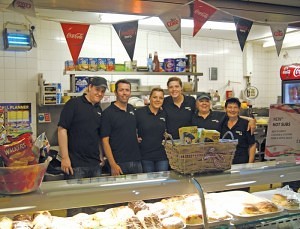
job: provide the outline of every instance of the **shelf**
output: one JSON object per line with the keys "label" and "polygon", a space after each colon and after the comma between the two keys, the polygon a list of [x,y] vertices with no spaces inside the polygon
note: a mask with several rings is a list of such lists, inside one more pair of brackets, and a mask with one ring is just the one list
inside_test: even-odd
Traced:
{"label": "shelf", "polygon": [[87,76],[112,75],[151,75],[170,76],[185,76],[189,75],[198,76],[203,76],[203,73],[197,72],[138,72],[120,71],[99,71],[95,72],[89,71],[66,71],[65,70],[64,75],[78,75]]}

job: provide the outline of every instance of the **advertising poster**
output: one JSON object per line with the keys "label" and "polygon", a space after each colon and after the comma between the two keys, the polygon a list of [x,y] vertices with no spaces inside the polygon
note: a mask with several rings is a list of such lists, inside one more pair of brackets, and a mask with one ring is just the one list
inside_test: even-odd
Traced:
{"label": "advertising poster", "polygon": [[296,159],[296,162],[300,163],[300,105],[277,104],[270,106],[269,118],[269,122],[267,134],[265,154],[265,158],[270,159],[275,159],[279,157],[287,156],[291,156]]}
{"label": "advertising poster", "polygon": [[2,132],[5,131],[7,136],[15,137],[20,135],[20,134],[28,132],[32,132],[31,123],[31,103],[0,103],[0,127]]}

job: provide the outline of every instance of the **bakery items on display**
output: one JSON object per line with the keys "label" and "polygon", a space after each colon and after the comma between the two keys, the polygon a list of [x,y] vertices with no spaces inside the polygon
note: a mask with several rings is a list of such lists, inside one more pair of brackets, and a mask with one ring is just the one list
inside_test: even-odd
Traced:
{"label": "bakery items on display", "polygon": [[258,208],[258,207],[255,206],[255,204],[248,203],[244,203],[243,206],[243,212],[242,210],[241,214],[248,215],[254,215],[261,214],[261,212]]}
{"label": "bakery items on display", "polygon": [[128,203],[128,207],[133,210],[135,214],[139,211],[142,210],[148,210],[149,208],[145,202],[141,200],[137,201],[133,201]]}
{"label": "bakery items on display", "polygon": [[162,227],[161,222],[158,216],[154,214],[150,214],[152,215],[145,216],[143,221],[145,226],[145,228],[154,229],[160,229]]}
{"label": "bakery items on display", "polygon": [[11,229],[12,227],[13,222],[10,218],[6,217],[2,217],[0,220],[0,228],[3,229]]}
{"label": "bakery items on display", "polygon": [[185,227],[183,220],[181,218],[174,216],[170,217],[169,217],[162,220],[162,228],[165,229],[180,229]]}
{"label": "bakery items on display", "polygon": [[23,221],[13,221],[12,228],[13,229],[32,229],[33,227],[32,222],[31,222],[27,220]]}
{"label": "bakery items on display", "polygon": [[143,227],[142,223],[137,216],[133,216],[129,218],[126,221],[126,228],[131,229],[144,229],[144,225]]}
{"label": "bakery items on display", "polygon": [[15,215],[12,219],[14,221],[32,221],[32,216],[28,214],[17,214],[19,215]]}
{"label": "bakery items on display", "polygon": [[292,197],[291,198],[282,194],[276,193],[277,194],[273,194],[272,198],[272,202],[281,206],[288,209],[299,209],[300,205],[299,201],[296,199]]}
{"label": "bakery items on display", "polygon": [[169,217],[174,215],[174,211],[171,209],[167,208],[167,207],[164,203],[160,202],[157,202],[153,203],[147,204],[149,208],[149,210],[150,212],[155,214],[161,219]]}
{"label": "bakery items on display", "polygon": [[34,229],[44,229],[51,228],[52,221],[52,217],[47,215],[40,214],[38,215],[37,215],[34,219],[32,223],[34,227]]}
{"label": "bakery items on display", "polygon": [[256,204],[256,206],[259,210],[260,212],[265,213],[270,213],[277,212],[279,211],[278,207],[274,204],[268,201],[262,201],[264,202],[260,202]]}

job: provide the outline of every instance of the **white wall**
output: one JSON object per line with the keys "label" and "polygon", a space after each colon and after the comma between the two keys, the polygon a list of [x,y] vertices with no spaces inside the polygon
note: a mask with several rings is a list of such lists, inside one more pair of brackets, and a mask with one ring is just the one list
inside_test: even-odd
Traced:
{"label": "white wall", "polygon": [[[59,23],[31,18],[27,18],[18,14],[7,12],[0,12],[0,23],[11,22],[22,22],[35,25],[35,35],[37,47],[28,52],[20,52],[4,51],[2,38],[0,52],[0,102],[32,102],[33,116],[35,118],[35,95],[38,90],[37,74],[42,72],[47,82],[61,82],[64,90],[69,90],[69,76],[63,75],[64,61],[70,60],[71,56]],[[245,79],[243,75],[243,54],[237,41],[233,41],[200,37],[182,36],[182,48],[178,47],[169,33],[139,30],[136,45],[134,59],[138,60],[138,65],[146,65],[146,59],[149,52],[158,51],[159,59],[183,57],[187,54],[197,54],[197,71],[205,73],[198,84],[199,91],[219,90],[222,100],[230,80],[236,96],[240,96],[241,92],[245,87]],[[258,98],[254,101],[255,106],[267,106],[271,103],[275,103],[281,92],[279,69],[282,64],[289,64],[300,61],[300,49],[288,50],[289,58],[277,57],[276,50],[266,51],[259,45],[253,45],[253,74],[251,80],[252,85],[257,87],[260,93]],[[115,57],[118,64],[130,59],[111,25],[91,25],[80,55],[84,57]],[[140,76],[142,84],[162,85],[160,87],[166,88],[167,77],[159,76]],[[218,67],[218,81],[210,81],[208,76],[210,67]],[[113,76],[107,80],[116,80],[121,77]],[[36,120],[33,120],[33,128],[36,129]],[[182,77],[185,82],[188,77]]]}

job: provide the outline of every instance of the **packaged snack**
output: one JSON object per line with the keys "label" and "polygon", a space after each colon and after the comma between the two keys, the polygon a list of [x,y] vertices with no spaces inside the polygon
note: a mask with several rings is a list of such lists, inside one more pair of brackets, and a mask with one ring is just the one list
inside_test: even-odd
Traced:
{"label": "packaged snack", "polygon": [[201,132],[200,138],[199,142],[219,142],[220,137],[220,133],[219,132],[215,130],[211,130],[203,129]]}
{"label": "packaged snack", "polygon": [[183,127],[179,128],[179,133],[180,139],[182,144],[188,144],[195,143],[197,139],[198,131],[198,130],[197,126],[189,126],[187,127]]}

